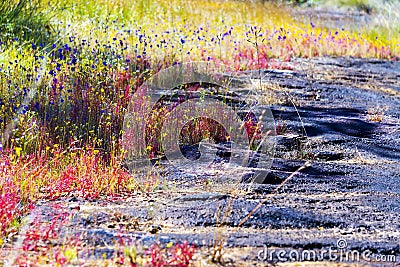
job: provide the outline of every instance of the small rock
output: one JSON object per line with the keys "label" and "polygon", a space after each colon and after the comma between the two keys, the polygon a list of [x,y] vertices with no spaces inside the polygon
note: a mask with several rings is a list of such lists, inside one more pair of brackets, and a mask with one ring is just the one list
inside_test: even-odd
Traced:
{"label": "small rock", "polygon": [[161,226],[159,225],[152,225],[150,228],[149,232],[152,234],[155,234],[162,230]]}

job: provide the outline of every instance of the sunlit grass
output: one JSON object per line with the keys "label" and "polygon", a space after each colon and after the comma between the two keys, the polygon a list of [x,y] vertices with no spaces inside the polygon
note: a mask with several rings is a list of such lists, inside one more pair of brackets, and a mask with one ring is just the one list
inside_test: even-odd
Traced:
{"label": "sunlit grass", "polygon": [[[18,39],[0,36],[0,122],[1,150],[0,182],[2,186],[0,201],[5,201],[0,216],[2,226],[0,235],[6,235],[27,211],[30,204],[41,198],[52,199],[74,194],[92,198],[137,190],[133,177],[121,167],[123,151],[120,145],[124,115],[131,97],[147,77],[162,69],[180,62],[197,61],[221,62],[238,70],[252,70],[266,68],[286,68],[273,60],[289,62],[296,57],[347,56],[392,59],[400,56],[400,36],[398,24],[398,7],[393,5],[378,9],[372,28],[367,25],[354,29],[325,27],[312,20],[298,19],[287,6],[260,1],[223,1],[143,0],[135,1],[113,0],[63,0],[55,3],[59,11],[50,21],[54,30],[52,38],[28,38]],[[385,23],[378,19],[390,13]],[[44,0],[43,9],[53,2]],[[70,149],[71,144],[75,145],[76,151]]]}
{"label": "sunlit grass", "polygon": [[53,200],[68,196],[73,196],[88,199],[94,199],[99,197],[116,196],[122,193],[130,192],[138,188],[134,176],[121,167],[121,161],[118,161],[116,156],[112,161],[107,164],[102,160],[99,151],[95,149],[85,150],[72,147],[68,149],[62,149],[59,145],[54,145],[41,152],[41,155],[35,155],[23,156],[18,153],[3,153],[1,157],[0,174],[0,201],[2,205],[0,212],[0,236],[16,230],[10,227],[16,224],[18,217],[24,214],[37,200],[44,199],[49,199]]}

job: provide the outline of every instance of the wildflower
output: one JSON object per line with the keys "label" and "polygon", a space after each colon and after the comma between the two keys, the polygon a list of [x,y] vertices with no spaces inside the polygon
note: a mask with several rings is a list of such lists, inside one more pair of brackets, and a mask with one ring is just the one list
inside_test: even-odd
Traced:
{"label": "wildflower", "polygon": [[20,147],[15,147],[15,152],[18,157],[21,155],[22,148]]}

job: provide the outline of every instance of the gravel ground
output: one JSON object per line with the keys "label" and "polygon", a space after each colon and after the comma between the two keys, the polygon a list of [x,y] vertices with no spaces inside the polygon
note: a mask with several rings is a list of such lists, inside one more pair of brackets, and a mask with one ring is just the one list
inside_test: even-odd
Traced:
{"label": "gravel ground", "polygon": [[[271,265],[302,266],[308,252],[315,252],[317,259],[307,263],[303,266],[396,266],[400,264],[400,62],[347,58],[320,58],[310,60],[298,59],[285,65],[292,70],[265,71],[264,90],[257,95],[262,103],[270,107],[276,121],[280,122],[281,132],[276,138],[276,150],[270,173],[264,183],[235,190],[212,181],[236,181],[235,170],[227,170],[222,161],[206,166],[200,166],[195,164],[169,167],[164,160],[156,169],[164,182],[153,192],[146,194],[133,194],[120,199],[88,201],[73,197],[60,202],[41,202],[34,212],[44,223],[52,217],[44,215],[56,213],[60,206],[71,214],[69,221],[60,232],[63,239],[78,234],[86,241],[86,251],[82,258],[99,259],[112,256],[117,235],[129,242],[146,246],[157,240],[164,244],[181,240],[187,240],[202,248],[202,254],[198,258],[206,258],[213,249],[215,240],[224,243],[222,262],[229,266],[258,266]],[[271,194],[274,189],[307,161],[312,165],[295,175],[275,193]],[[240,227],[239,222],[262,200],[268,196],[267,201]],[[235,91],[240,95],[248,89],[244,83],[238,82]],[[259,72],[247,73],[255,79]],[[360,259],[349,253],[356,251]]]}

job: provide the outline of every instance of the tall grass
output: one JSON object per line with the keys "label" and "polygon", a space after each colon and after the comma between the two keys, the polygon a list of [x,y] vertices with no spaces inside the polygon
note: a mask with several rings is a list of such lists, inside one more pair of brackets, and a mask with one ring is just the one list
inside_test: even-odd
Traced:
{"label": "tall grass", "polygon": [[362,32],[375,36],[379,35],[380,38],[387,39],[399,38],[400,34],[400,1],[396,0],[347,0],[333,1],[327,0],[329,1],[315,1],[315,5],[318,6],[343,9],[344,8],[350,11],[358,11],[367,13],[369,15],[367,24],[363,26]]}
{"label": "tall grass", "polygon": [[[72,142],[79,142],[83,145],[87,144],[109,152],[118,146],[124,114],[130,97],[141,82],[140,78],[179,62],[206,60],[228,64],[239,70],[267,68],[274,68],[273,59],[278,58],[287,62],[296,57],[331,56],[350,56],[390,58],[399,54],[396,37],[389,41],[368,36],[365,32],[357,33],[340,29],[335,32],[311,23],[299,22],[291,15],[287,7],[259,1],[223,1],[143,0],[131,2],[119,0],[112,1],[100,0],[75,1],[63,0],[51,6],[49,0],[14,0],[10,2],[2,2],[3,18],[9,27],[5,33],[7,37],[23,36],[26,32],[17,30],[28,26],[38,34],[33,36],[36,41],[46,37],[46,25],[50,27],[50,15],[54,6],[65,5],[70,7],[57,15],[53,21],[61,25],[59,42],[47,45],[51,48],[45,55],[37,42],[21,49],[14,43],[0,46],[0,105],[0,129],[2,133],[10,122],[15,119],[20,120],[12,139],[12,148],[24,151],[29,148],[36,150],[38,142],[44,148],[53,144],[61,144],[66,147]],[[24,99],[36,78],[42,57],[46,57],[48,64],[44,79],[31,102],[18,114]],[[252,36],[251,29],[256,29],[257,46],[248,40]]]}
{"label": "tall grass", "polygon": [[0,38],[2,42],[14,39],[20,39],[27,42],[33,42],[42,43],[51,40],[53,29],[50,23],[51,15],[51,9],[49,9],[49,5],[43,0],[11,0],[9,1],[0,1],[0,31],[1,33]]}

